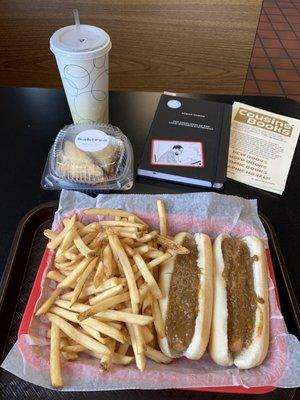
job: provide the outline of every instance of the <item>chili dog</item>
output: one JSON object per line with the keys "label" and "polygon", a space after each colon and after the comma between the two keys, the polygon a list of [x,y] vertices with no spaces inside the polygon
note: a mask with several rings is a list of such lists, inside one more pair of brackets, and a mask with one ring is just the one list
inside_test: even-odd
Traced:
{"label": "chili dog", "polygon": [[212,276],[213,272],[211,239],[206,235],[197,233],[194,236],[184,232],[176,235],[174,240],[189,250],[189,254],[177,254],[162,264],[160,268],[159,285],[163,295],[163,298],[159,300],[162,317],[165,324],[165,337],[158,340],[160,348],[165,355],[174,358],[184,356],[190,359],[199,359],[203,354],[207,346],[209,338],[212,312],[213,290]]}
{"label": "chili dog", "polygon": [[224,366],[235,365],[242,370],[257,366],[263,362],[267,354],[269,343],[269,312],[267,266],[265,252],[262,242],[254,236],[248,236],[240,240],[234,239],[225,234],[221,234],[215,240],[213,246],[214,268],[214,298],[212,322],[209,352],[213,360],[218,364]]}

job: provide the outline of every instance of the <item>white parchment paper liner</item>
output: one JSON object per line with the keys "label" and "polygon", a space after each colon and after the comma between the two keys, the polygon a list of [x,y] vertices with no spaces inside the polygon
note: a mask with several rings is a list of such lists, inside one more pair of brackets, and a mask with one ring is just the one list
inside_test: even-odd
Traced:
{"label": "white parchment paper liner", "polygon": [[[300,383],[300,344],[296,337],[287,333],[284,321],[277,304],[273,282],[269,277],[269,294],[270,298],[271,326],[270,348],[265,362],[259,367],[246,371],[240,371],[234,367],[225,368],[218,366],[211,361],[207,353],[198,362],[185,359],[176,360],[170,365],[161,365],[148,361],[146,371],[140,373],[134,365],[126,367],[113,366],[112,371],[101,375],[98,371],[98,362],[83,354],[78,361],[72,362],[61,361],[63,365],[64,391],[85,391],[129,389],[156,389],[229,386],[240,385],[247,387],[275,386],[280,387],[298,387]],[[267,236],[257,213],[256,200],[246,200],[238,197],[221,195],[214,193],[201,193],[170,195],[100,195],[95,199],[81,193],[62,190],[59,207],[55,215],[53,227],[58,227],[62,218],[71,213],[90,207],[107,207],[124,208],[146,218],[154,228],[158,226],[155,201],[158,197],[165,200],[168,208],[168,221],[174,233],[183,230],[205,232],[213,238],[221,232],[226,232],[238,237],[253,234],[263,239],[267,248]],[[29,334],[21,336],[11,350],[2,364],[2,368],[29,382],[52,389],[49,377],[49,346],[45,336],[48,327],[43,317],[38,319],[34,317],[31,322]],[[53,282],[43,278],[43,293],[37,304],[41,303],[43,299],[53,288]],[[53,260],[49,258],[49,269]]]}

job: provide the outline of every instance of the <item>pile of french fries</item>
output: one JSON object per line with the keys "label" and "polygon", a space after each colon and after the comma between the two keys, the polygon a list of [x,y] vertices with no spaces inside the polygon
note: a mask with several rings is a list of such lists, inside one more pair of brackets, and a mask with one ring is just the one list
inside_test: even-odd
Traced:
{"label": "pile of french fries", "polygon": [[150,230],[149,226],[137,216],[124,210],[103,208],[85,210],[84,214],[91,216],[101,216],[105,218],[85,225],[79,221],[76,214],[63,220],[63,229],[58,233],[48,230],[44,231],[45,236],[50,239],[47,247],[55,252],[53,269],[48,271],[47,278],[57,282],[56,288],[36,312],[36,316],[44,315],[52,325],[47,334],[50,339],[50,376],[53,387],[63,387],[63,380],[61,369],[61,356],[70,361],[76,360],[80,353],[85,353],[99,360],[99,372],[108,372],[112,364],[127,365],[134,360],[139,371],[145,370],[147,358],[160,363],[170,363],[171,359],[158,350],[157,339],[165,337],[165,329],[158,302],[163,295],[158,285],[158,270],[160,265],[175,254],[189,253],[187,249],[179,245],[168,236],[166,210],[163,202],[158,199],[157,204],[161,231]]}

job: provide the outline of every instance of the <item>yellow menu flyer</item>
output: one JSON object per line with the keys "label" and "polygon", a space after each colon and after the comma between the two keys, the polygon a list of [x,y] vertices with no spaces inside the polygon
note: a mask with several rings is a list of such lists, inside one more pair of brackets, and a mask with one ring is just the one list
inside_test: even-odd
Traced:
{"label": "yellow menu flyer", "polygon": [[235,102],[232,109],[231,129],[228,160],[227,177],[243,183],[275,193],[282,194],[285,188],[287,178],[299,135],[300,129],[300,121],[292,118],[273,113],[241,103]]}

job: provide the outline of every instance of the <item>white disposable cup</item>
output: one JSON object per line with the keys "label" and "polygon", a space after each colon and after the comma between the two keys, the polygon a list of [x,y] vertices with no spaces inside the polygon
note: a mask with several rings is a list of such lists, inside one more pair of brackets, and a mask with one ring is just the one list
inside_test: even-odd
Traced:
{"label": "white disposable cup", "polygon": [[88,25],[81,25],[78,31],[74,25],[61,28],[54,33],[50,39],[50,49],[54,53],[67,99],[74,123],[89,122],[108,123],[108,117],[109,79],[108,58],[111,47],[111,43],[109,35],[103,30],[97,27]]}

